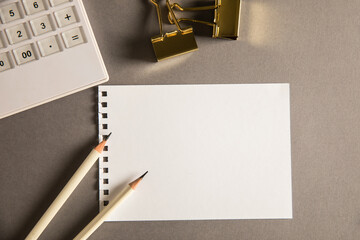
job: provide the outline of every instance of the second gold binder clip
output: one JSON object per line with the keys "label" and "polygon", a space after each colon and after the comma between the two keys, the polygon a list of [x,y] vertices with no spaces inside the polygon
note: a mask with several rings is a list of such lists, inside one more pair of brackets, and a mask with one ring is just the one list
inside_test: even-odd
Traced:
{"label": "second gold binder clip", "polygon": [[178,30],[172,32],[166,33],[163,32],[163,25],[161,13],[159,4],[154,0],[149,0],[155,5],[157,12],[160,30],[160,35],[155,36],[151,38],[151,40],[156,57],[158,61],[190,52],[194,51],[198,49],[195,39],[192,27],[189,27],[185,29],[181,28],[172,8],[170,6],[169,0],[165,1],[169,11],[169,15],[171,15],[173,22],[177,26]]}
{"label": "second gold binder clip", "polygon": [[[207,25],[213,27],[213,31],[212,38],[224,38],[236,40],[239,36],[240,16],[241,0],[215,0],[215,4],[211,6],[193,7],[188,8],[184,8],[177,3],[170,4],[168,17],[170,24],[177,24],[182,21],[188,21]],[[214,22],[212,23],[204,21],[185,18],[176,19],[173,13],[173,9],[181,11],[195,11],[214,10]]]}

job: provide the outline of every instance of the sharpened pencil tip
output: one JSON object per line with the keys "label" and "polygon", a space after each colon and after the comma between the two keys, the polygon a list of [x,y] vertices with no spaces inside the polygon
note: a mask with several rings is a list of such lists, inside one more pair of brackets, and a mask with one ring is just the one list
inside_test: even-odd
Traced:
{"label": "sharpened pencil tip", "polygon": [[143,178],[148,172],[147,170],[144,174],[132,182],[130,183],[129,184],[132,189],[135,190],[137,186],[141,181]]}
{"label": "sharpened pencil tip", "polygon": [[149,172],[147,170],[143,175],[138,178],[141,179]]}
{"label": "sharpened pencil tip", "polygon": [[112,133],[111,131],[110,134],[105,137],[104,140],[107,141],[111,135]]}

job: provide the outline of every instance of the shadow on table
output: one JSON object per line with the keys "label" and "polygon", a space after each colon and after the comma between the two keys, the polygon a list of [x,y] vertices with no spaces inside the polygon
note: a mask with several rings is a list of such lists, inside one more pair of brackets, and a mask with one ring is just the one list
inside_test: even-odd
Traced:
{"label": "shadow on table", "polygon": [[[44,192],[48,193],[42,200],[35,204],[31,212],[24,219],[22,224],[19,225],[24,227],[18,230],[18,232],[12,237],[8,240],[15,240],[24,239],[30,232],[35,225],[40,219],[45,212],[78,168],[89,153],[89,146],[94,146],[98,143],[93,140],[85,143],[82,148],[78,152],[74,153],[71,161],[59,172],[58,177],[53,183],[48,185],[48,189]],[[77,233],[81,231],[83,227],[85,222],[87,223],[98,213],[98,209],[96,207],[94,211],[90,211],[85,215],[78,218],[72,220],[77,222],[71,228],[62,233],[63,238],[56,238],[66,240],[71,239],[76,236]],[[98,184],[94,184],[94,189],[98,189]],[[94,178],[98,177],[96,172],[96,176]],[[50,222],[48,228],[52,223]],[[68,203],[66,201],[64,205]],[[44,234],[46,231],[45,227]],[[60,208],[59,212],[62,210]],[[57,215],[53,218],[55,219]]]}

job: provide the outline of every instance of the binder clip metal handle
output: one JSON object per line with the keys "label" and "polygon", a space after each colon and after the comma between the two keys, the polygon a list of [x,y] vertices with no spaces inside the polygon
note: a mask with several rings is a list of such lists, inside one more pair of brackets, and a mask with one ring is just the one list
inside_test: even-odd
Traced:
{"label": "binder clip metal handle", "polygon": [[176,25],[178,30],[170,32],[164,34],[163,29],[163,24],[160,7],[156,0],[149,0],[155,5],[157,13],[160,31],[160,35],[152,37],[151,40],[154,50],[156,56],[158,61],[190,52],[194,51],[198,49],[195,39],[192,27],[187,27],[189,28],[182,29],[173,11],[170,6],[169,0],[166,1],[167,8],[173,19],[174,24]]}
{"label": "binder clip metal handle", "polygon": [[188,21],[207,25],[213,27],[213,38],[224,38],[236,40],[238,38],[239,34],[240,18],[241,0],[215,0],[215,4],[211,6],[207,6],[186,8],[177,3],[170,4],[170,8],[171,10],[175,9],[183,12],[188,11],[199,11],[214,10],[214,23],[194,19],[184,18],[175,19],[173,13],[172,15],[169,9],[168,19],[171,24],[177,24],[174,22]]}
{"label": "binder clip metal handle", "polygon": [[[197,7],[185,8],[181,7],[178,3],[173,3],[175,4],[171,4],[170,7],[173,10],[175,8],[180,11],[202,11],[211,10],[215,10],[219,7],[215,5],[213,6],[207,6]],[[204,24],[209,26],[213,27],[217,24],[204,21],[194,19],[184,18],[180,18],[179,17],[178,22],[185,21],[187,21]],[[175,24],[175,22],[173,19],[172,13],[171,15],[169,10],[168,17],[168,19],[171,24]]]}
{"label": "binder clip metal handle", "polygon": [[156,0],[150,0],[150,2],[154,4],[157,12],[158,19],[160,32],[161,36],[165,35],[163,34],[162,17],[160,7],[158,3],[157,4]]}

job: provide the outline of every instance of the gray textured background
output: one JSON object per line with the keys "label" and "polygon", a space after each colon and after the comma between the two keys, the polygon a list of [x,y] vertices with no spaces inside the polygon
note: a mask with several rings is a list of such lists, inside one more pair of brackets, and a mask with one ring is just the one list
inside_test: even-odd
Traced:
{"label": "gray textured background", "polygon": [[[360,239],[360,163],[359,159],[360,75],[360,1],[318,0],[244,0],[242,7],[240,41],[228,41],[206,37],[212,30],[196,27],[199,51],[160,63],[155,63],[149,38],[158,32],[155,10],[148,0],[85,0],[84,3],[110,76],[109,84],[254,83],[291,82],[291,122],[294,220],[177,221],[167,222],[127,222],[105,223],[92,235],[91,239],[214,239]],[[7,118],[0,121],[0,239],[18,240],[25,237],[86,156],[97,140],[96,111],[96,89],[90,89]],[[71,239],[98,213],[97,167],[95,165],[42,235],[40,239],[63,240]]]}

